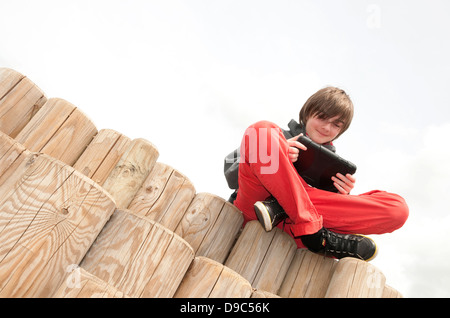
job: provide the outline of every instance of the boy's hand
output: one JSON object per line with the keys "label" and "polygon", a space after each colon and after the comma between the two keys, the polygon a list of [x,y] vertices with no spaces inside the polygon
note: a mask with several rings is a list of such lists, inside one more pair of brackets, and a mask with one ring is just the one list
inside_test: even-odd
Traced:
{"label": "boy's hand", "polygon": [[344,194],[350,194],[350,192],[354,187],[356,180],[351,174],[346,174],[346,176],[342,175],[341,173],[337,173],[336,176],[331,178],[334,182],[334,186],[338,189],[339,193]]}
{"label": "boy's hand", "polygon": [[306,150],[307,150],[307,147],[301,143],[296,140],[302,135],[302,133],[297,136],[295,136],[287,140],[289,147],[289,154],[288,154],[291,161],[292,162],[296,162],[298,158],[299,154],[299,149]]}

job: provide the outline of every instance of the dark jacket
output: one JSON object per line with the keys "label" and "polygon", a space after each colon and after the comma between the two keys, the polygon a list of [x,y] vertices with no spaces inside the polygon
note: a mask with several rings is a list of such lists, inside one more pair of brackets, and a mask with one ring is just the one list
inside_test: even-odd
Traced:
{"label": "dark jacket", "polygon": [[[232,189],[238,189],[238,171],[240,155],[240,149],[238,148],[226,156],[224,162],[224,172],[228,185]],[[305,131],[305,127],[292,119],[288,124],[289,131],[282,129],[284,135],[286,139],[293,138],[291,137],[297,136],[301,133],[306,135]],[[331,143],[323,146],[334,152],[336,151],[335,147]]]}

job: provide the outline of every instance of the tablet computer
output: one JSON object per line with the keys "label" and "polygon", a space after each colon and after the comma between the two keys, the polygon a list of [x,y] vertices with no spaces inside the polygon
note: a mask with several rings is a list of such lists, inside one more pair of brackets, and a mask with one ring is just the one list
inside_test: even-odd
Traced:
{"label": "tablet computer", "polygon": [[353,175],[357,169],[356,165],[347,160],[344,159],[332,151],[321,145],[314,142],[309,138],[303,135],[298,138],[298,141],[307,147],[306,151],[299,149],[300,151],[297,161],[293,163],[299,174],[305,181],[305,182],[314,187],[331,192],[338,192],[332,181],[331,177],[336,175],[338,172],[345,176],[348,172]]}

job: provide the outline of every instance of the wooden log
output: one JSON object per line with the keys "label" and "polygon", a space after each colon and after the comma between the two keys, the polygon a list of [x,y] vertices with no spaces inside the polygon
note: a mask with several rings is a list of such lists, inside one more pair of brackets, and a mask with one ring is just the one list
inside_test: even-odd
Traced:
{"label": "wooden log", "polygon": [[[297,246],[294,240],[287,234],[283,230],[277,229],[266,255],[252,284],[256,288],[265,290],[273,293],[277,293],[284,279],[285,275],[294,256]],[[273,268],[277,268],[278,270],[274,272]]]}
{"label": "wooden log", "polygon": [[337,264],[325,296],[327,298],[381,298],[385,287],[385,277],[381,271],[370,263],[354,258],[342,258]]}
{"label": "wooden log", "polygon": [[171,167],[163,163],[156,162],[154,167],[130,204],[128,209],[134,213],[141,216],[146,217],[159,223],[174,232],[195,195],[195,189],[189,179],[179,172]]}
{"label": "wooden log", "polygon": [[32,160],[20,165],[13,176],[14,183],[7,186],[14,191],[7,191],[7,197],[3,198],[0,204],[0,267],[0,297],[50,297],[61,284],[68,266],[79,263],[115,208],[114,202],[111,196],[91,180],[63,163],[46,155],[38,155]]}
{"label": "wooden log", "polygon": [[323,298],[327,292],[328,286],[335,268],[337,260],[313,253],[306,249],[297,249],[296,253],[283,282],[278,294],[282,297],[297,298]]}
{"label": "wooden log", "polygon": [[77,108],[64,123],[41,150],[41,151],[66,163],[72,166],[84,151],[97,133],[97,130],[95,126],[86,115]]}
{"label": "wooden log", "polygon": [[208,298],[223,269],[223,265],[207,258],[197,256],[193,261],[174,295],[174,298]]}
{"label": "wooden log", "polygon": [[68,275],[57,291],[53,294],[52,298],[126,298],[126,295],[113,286],[105,282],[81,268],[77,266],[68,267]]}
{"label": "wooden log", "polygon": [[80,157],[76,162],[73,167],[102,186],[122,156],[131,144],[131,139],[111,129],[103,129],[97,134]]}
{"label": "wooden log", "polygon": [[255,290],[254,290],[250,298],[280,298],[280,296],[263,290],[259,290],[257,289]]}
{"label": "wooden log", "polygon": [[122,156],[102,186],[116,199],[117,208],[122,209],[127,209],[131,202],[151,171],[159,155],[157,148],[147,140],[139,138],[132,141],[127,151]]}
{"label": "wooden log", "polygon": [[224,266],[220,276],[215,285],[209,297],[212,298],[249,298],[251,295],[253,289],[250,283],[241,276],[234,271],[229,268]]}
{"label": "wooden log", "polygon": [[13,144],[17,143],[16,140],[15,140],[6,134],[2,132],[0,132],[0,155],[3,155]]}
{"label": "wooden log", "polygon": [[44,94],[32,81],[20,74],[11,70],[0,70],[0,86],[0,131],[5,133],[14,138],[25,126],[43,105],[47,100]]}
{"label": "wooden log", "polygon": [[19,183],[19,181],[23,176],[16,171],[24,171],[27,167],[33,163],[38,154],[32,153],[27,150],[13,139],[5,134],[0,132],[0,203],[7,199],[15,190],[15,188]]}
{"label": "wooden log", "polygon": [[207,193],[198,193],[194,198],[191,203],[175,231],[179,235],[185,239],[193,248],[197,256],[204,256],[214,260],[220,263],[224,262],[230,251],[243,224],[243,217],[241,212],[234,206],[223,199],[215,195]]}
{"label": "wooden log", "polygon": [[253,290],[251,284],[241,276],[229,268],[220,263],[205,257],[200,257],[195,258],[185,276],[177,291],[174,296],[176,298],[247,298],[251,296]]}
{"label": "wooden log", "polygon": [[0,99],[1,99],[21,81],[25,76],[18,72],[12,69],[6,68],[0,68]]}
{"label": "wooden log", "polygon": [[194,253],[191,247],[183,240],[171,231],[152,221],[138,216],[127,210],[116,210],[79,266],[122,291],[131,297],[172,297],[180,283],[194,257]]}
{"label": "wooden log", "polygon": [[297,246],[294,240],[280,229],[276,228],[270,232],[266,232],[262,227],[258,221],[250,221],[246,225],[239,238],[232,250],[225,264],[226,265],[240,274],[250,282],[254,288],[264,290],[272,293],[277,294],[296,251]]}
{"label": "wooden log", "polygon": [[265,232],[257,221],[250,221],[245,226],[230,254],[225,264],[226,265],[240,274],[252,283],[258,272],[259,268],[272,241],[276,231]]}
{"label": "wooden log", "polygon": [[23,144],[26,148],[32,151],[45,153],[70,165],[74,164],[86,148],[96,134],[97,130],[94,124],[78,109],[73,105],[63,99],[55,98],[50,98],[24,128],[15,138],[19,142]]}
{"label": "wooden log", "polygon": [[22,145],[18,143],[13,139],[0,131],[0,178],[4,174],[17,159],[26,149]]}
{"label": "wooden log", "polygon": [[383,290],[382,298],[403,298],[403,296],[400,292],[388,285],[385,285],[384,289]]}
{"label": "wooden log", "polygon": [[55,98],[50,98],[20,133],[16,136],[16,140],[24,145],[29,150],[38,152],[42,150],[42,149],[68,118],[76,108],[75,106],[61,99]]}

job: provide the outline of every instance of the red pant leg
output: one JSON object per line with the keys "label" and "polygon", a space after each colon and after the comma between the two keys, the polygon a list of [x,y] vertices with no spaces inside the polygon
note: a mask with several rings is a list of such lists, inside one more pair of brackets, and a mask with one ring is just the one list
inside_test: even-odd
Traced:
{"label": "red pant leg", "polygon": [[234,203],[243,213],[245,221],[257,219],[252,205],[257,201],[264,200],[271,195],[275,197],[288,215],[291,223],[290,228],[296,236],[315,233],[322,228],[322,217],[318,214],[305,189],[301,179],[288,156],[288,144],[280,128],[274,124],[263,120],[251,126],[247,129],[241,144],[241,161],[239,167],[239,188],[237,197]]}
{"label": "red pant leg", "polygon": [[322,215],[324,227],[339,233],[376,234],[381,234],[393,232],[403,226],[409,215],[409,209],[404,199],[399,195],[385,191],[375,190],[358,195],[345,195],[327,192],[315,188],[309,187],[307,191],[310,198],[316,208],[318,213]]}

